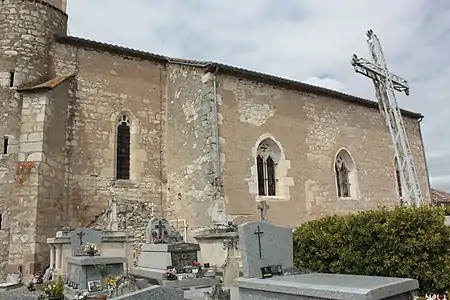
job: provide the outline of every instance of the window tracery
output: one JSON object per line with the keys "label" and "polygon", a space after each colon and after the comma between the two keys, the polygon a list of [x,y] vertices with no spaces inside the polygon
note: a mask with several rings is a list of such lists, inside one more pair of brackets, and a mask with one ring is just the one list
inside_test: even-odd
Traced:
{"label": "window tracery", "polygon": [[261,196],[275,196],[276,194],[276,153],[273,148],[266,141],[260,142],[257,152],[257,161],[258,183],[258,194]]}

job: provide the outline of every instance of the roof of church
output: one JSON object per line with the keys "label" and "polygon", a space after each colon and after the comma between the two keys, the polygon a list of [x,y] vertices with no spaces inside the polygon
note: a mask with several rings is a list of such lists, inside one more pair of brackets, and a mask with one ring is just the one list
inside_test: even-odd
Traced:
{"label": "roof of church", "polygon": [[436,204],[443,203],[450,203],[450,193],[440,190],[435,189],[431,189],[431,197],[432,203]]}
{"label": "roof of church", "polygon": [[17,89],[18,92],[28,92],[46,90],[51,90],[55,88],[68,79],[75,75],[76,74],[68,74],[70,75],[66,75],[58,76],[52,79],[40,84],[28,87],[24,87],[20,88]]}
{"label": "roof of church", "polygon": [[[60,43],[98,50],[120,55],[128,56],[146,60],[150,60],[165,63],[192,64],[218,73],[236,76],[293,90],[318,94],[333,97],[344,101],[361,105],[372,108],[379,109],[377,102],[337,91],[284,78],[254,71],[214,62],[191,60],[170,57],[119,46],[81,38],[64,35],[56,35],[55,40]],[[424,117],[422,114],[402,109],[401,111],[403,115],[419,119]]]}

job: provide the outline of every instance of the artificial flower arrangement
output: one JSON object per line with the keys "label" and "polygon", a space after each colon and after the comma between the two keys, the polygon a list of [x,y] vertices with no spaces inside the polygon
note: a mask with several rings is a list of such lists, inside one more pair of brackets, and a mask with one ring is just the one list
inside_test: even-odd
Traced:
{"label": "artificial flower arrangement", "polygon": [[198,261],[194,260],[192,264],[192,266],[196,267],[200,267],[201,265]]}
{"label": "artificial flower arrangement", "polygon": [[108,296],[111,297],[113,296],[114,291],[116,288],[117,283],[121,277],[119,276],[114,276],[110,274],[105,280],[108,292]]}
{"label": "artificial flower arrangement", "polygon": [[178,279],[177,274],[177,272],[175,268],[170,268],[166,270],[165,276],[167,280],[176,280]]}
{"label": "artificial flower arrangement", "polygon": [[417,300],[422,300],[420,299],[429,300],[446,300],[448,299],[445,295],[441,296],[438,294],[426,294],[425,297],[417,297],[417,296],[412,299]]}
{"label": "artificial flower arrangement", "polygon": [[98,252],[98,246],[94,243],[90,243],[88,242],[85,246],[84,250],[88,255],[93,256]]}
{"label": "artificial flower arrangement", "polygon": [[87,299],[87,297],[89,294],[90,293],[86,291],[82,293],[78,292],[77,293],[75,297],[75,300],[83,300]]}
{"label": "artificial flower arrangement", "polygon": [[63,299],[64,287],[64,282],[62,277],[60,273],[55,280],[57,281],[51,281],[47,283],[43,283],[41,287],[41,290],[46,294],[48,298],[52,299]]}

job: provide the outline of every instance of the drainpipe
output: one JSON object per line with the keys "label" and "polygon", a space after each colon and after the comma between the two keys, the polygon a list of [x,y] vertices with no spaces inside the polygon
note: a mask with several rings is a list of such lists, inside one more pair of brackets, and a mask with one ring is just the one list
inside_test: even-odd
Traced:
{"label": "drainpipe", "polygon": [[213,97],[214,102],[215,130],[216,154],[217,160],[217,174],[216,174],[218,182],[219,183],[221,184],[221,165],[220,146],[219,125],[218,107],[217,94],[217,86],[216,75],[219,70],[219,68],[216,64],[213,74]]}
{"label": "drainpipe", "polygon": [[423,155],[425,170],[427,179],[429,196],[430,196],[431,203],[433,203],[433,201],[431,198],[431,184],[429,174],[429,172],[427,160],[425,150],[423,137],[421,129],[421,123],[424,117],[425,116],[421,116],[418,120],[419,134],[421,145]]}

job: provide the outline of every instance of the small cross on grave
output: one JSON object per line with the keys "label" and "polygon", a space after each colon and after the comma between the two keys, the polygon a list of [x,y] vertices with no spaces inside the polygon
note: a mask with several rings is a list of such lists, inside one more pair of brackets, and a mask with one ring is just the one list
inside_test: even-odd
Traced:
{"label": "small cross on grave", "polygon": [[162,222],[163,221],[159,220],[157,225],[155,225],[155,228],[158,229],[159,233],[159,238],[163,238],[163,230],[166,229],[166,226],[162,224]]}
{"label": "small cross on grave", "polygon": [[263,200],[258,204],[257,209],[260,210],[260,215],[261,221],[265,221],[267,220],[266,218],[267,210],[271,207],[269,206],[268,206],[265,200]]}
{"label": "small cross on grave", "polygon": [[257,229],[254,233],[256,236],[257,234],[258,239],[259,253],[259,257],[262,258],[261,240],[261,234],[262,234],[264,233],[260,230],[260,226],[258,225],[257,224]]}
{"label": "small cross on grave", "polygon": [[78,245],[82,246],[83,244],[83,236],[85,236],[85,233],[83,232],[78,232],[80,233],[77,233],[78,238],[79,237],[80,244]]}
{"label": "small cross on grave", "polygon": [[151,216],[153,219],[154,215],[154,209],[156,206],[153,202],[149,204],[149,206],[151,210]]}

